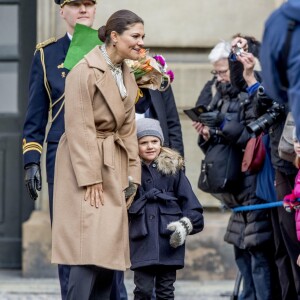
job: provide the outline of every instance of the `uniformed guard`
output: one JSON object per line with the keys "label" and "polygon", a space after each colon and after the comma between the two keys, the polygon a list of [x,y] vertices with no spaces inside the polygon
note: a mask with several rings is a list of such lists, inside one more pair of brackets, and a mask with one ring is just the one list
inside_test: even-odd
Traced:
{"label": "uniformed guard", "polygon": [[[38,196],[37,191],[41,190],[42,186],[41,182],[40,159],[45,138],[46,124],[50,121],[50,128],[46,140],[47,144],[46,163],[46,168],[49,196],[49,205],[51,222],[52,222],[53,190],[55,159],[58,142],[64,131],[64,95],[65,81],[68,71],[63,64],[73,35],[75,23],[79,23],[90,27],[93,25],[96,9],[96,0],[54,0],[56,4],[60,5],[59,14],[65,20],[67,33],[61,39],[51,38],[41,43],[37,44],[31,68],[29,84],[29,100],[23,132],[23,149],[25,176],[25,183],[30,196],[35,201]],[[65,300],[68,286],[69,266],[58,266],[62,298]]]}

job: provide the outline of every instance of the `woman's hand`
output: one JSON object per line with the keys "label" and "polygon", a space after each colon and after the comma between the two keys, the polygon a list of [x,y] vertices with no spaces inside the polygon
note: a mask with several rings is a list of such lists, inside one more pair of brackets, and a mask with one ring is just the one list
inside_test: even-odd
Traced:
{"label": "woman's hand", "polygon": [[255,58],[253,54],[244,52],[239,56],[236,59],[242,63],[244,67],[243,76],[248,86],[250,86],[256,83],[257,81],[254,74],[255,60]]}
{"label": "woman's hand", "polygon": [[203,124],[199,122],[194,122],[193,121],[192,126],[195,128],[199,135],[201,135],[206,142],[210,137],[209,127],[208,127]]}
{"label": "woman's hand", "polygon": [[243,53],[246,52],[248,52],[248,42],[245,38],[241,37],[238,37],[234,38],[231,42],[231,50],[233,53],[237,53],[236,52],[237,47],[243,49]]}
{"label": "woman's hand", "polygon": [[86,201],[90,201],[90,205],[92,206],[95,206],[97,209],[100,205],[104,205],[103,188],[102,183],[98,183],[93,185],[87,186],[87,188],[84,199]]}

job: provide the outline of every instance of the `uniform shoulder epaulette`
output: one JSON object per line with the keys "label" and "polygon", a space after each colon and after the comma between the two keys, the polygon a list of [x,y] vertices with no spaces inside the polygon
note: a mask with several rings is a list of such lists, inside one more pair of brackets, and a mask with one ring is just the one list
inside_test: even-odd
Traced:
{"label": "uniform shoulder epaulette", "polygon": [[50,38],[45,41],[41,42],[36,45],[36,50],[38,50],[44,47],[57,41],[58,40],[54,37],[53,37],[51,38]]}

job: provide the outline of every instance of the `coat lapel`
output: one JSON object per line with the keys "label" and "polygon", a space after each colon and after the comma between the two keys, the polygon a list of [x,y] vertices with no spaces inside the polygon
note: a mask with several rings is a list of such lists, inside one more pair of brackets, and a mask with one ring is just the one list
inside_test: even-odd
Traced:
{"label": "coat lapel", "polygon": [[133,74],[130,74],[130,70],[126,63],[123,63],[123,73],[124,83],[127,91],[127,95],[129,95],[124,99],[124,103],[125,109],[127,112],[135,103],[138,96],[138,88],[135,80]]}
{"label": "coat lapel", "polygon": [[92,51],[88,53],[85,57],[90,67],[98,69],[104,74],[97,75],[97,70],[95,73],[97,77],[98,77],[96,81],[96,85],[100,91],[109,107],[116,122],[118,128],[120,128],[124,122],[125,118],[125,108],[122,101],[119,91],[112,74],[104,58],[101,53],[99,46],[96,46]]}

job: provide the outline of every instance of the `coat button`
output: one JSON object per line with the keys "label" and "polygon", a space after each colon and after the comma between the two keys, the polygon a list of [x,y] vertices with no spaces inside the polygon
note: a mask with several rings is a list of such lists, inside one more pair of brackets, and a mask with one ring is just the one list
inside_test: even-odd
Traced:
{"label": "coat button", "polygon": [[154,215],[150,215],[149,218],[151,220],[155,218],[155,216]]}
{"label": "coat button", "polygon": [[152,167],[155,168],[156,166],[155,162],[154,164],[153,162]]}

